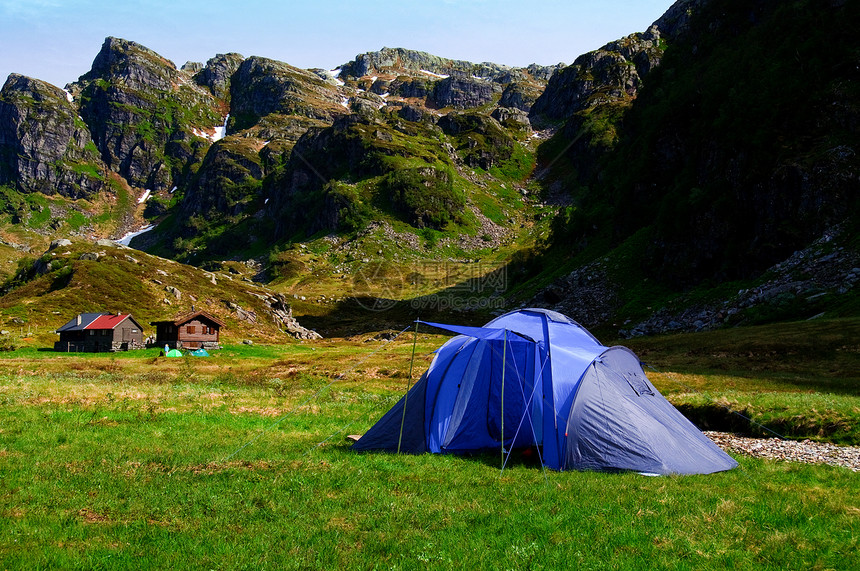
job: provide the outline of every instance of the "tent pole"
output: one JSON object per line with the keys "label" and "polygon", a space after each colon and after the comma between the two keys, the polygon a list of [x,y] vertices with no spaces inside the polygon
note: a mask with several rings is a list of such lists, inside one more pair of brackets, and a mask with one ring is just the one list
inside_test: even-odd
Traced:
{"label": "tent pole", "polygon": [[415,322],[415,333],[413,338],[412,357],[411,355],[410,369],[407,381],[407,389],[404,398],[404,404],[400,427],[400,430],[398,440],[397,454],[399,454],[401,450],[402,437],[408,401],[408,394],[410,387],[413,371],[416,346],[417,342],[418,328],[418,319]]}
{"label": "tent pole", "polygon": [[501,382],[501,416],[500,421],[501,443],[501,470],[504,471],[505,457],[504,434],[504,397],[505,379],[506,359],[507,337],[507,328],[504,332],[503,349],[503,356]]}

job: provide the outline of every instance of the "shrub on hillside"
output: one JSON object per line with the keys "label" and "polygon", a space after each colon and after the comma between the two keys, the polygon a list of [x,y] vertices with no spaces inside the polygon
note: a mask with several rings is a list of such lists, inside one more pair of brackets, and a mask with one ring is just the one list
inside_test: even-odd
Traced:
{"label": "shrub on hillside", "polygon": [[462,194],[456,191],[453,186],[453,176],[449,171],[428,166],[419,168],[397,170],[387,174],[382,183],[382,192],[387,196],[394,211],[404,217],[407,222],[416,227],[442,229],[450,222],[461,223],[461,213],[465,205],[465,199]]}

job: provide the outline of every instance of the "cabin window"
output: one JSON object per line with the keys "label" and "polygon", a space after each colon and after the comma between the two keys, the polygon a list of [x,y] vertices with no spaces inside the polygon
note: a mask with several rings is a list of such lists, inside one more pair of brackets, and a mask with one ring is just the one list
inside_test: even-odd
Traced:
{"label": "cabin window", "polygon": [[191,325],[188,325],[186,329],[188,334],[194,334],[195,332],[195,326]]}
{"label": "cabin window", "polygon": [[102,330],[101,333],[102,336],[107,336],[108,334],[108,330]]}
{"label": "cabin window", "polygon": [[94,336],[95,334],[95,330],[89,330],[89,332],[90,336]]}

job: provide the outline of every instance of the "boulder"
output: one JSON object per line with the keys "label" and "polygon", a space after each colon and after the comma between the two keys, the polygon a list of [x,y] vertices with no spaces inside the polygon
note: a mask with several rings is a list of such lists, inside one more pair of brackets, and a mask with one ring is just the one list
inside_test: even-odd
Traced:
{"label": "boulder", "polygon": [[60,247],[71,246],[72,242],[67,239],[63,238],[61,239],[57,239],[51,242],[49,249],[49,251]]}

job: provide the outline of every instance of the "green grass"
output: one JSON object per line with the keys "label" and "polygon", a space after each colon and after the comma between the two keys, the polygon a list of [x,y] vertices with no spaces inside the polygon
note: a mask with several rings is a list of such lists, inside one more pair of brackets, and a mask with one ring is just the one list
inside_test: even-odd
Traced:
{"label": "green grass", "polygon": [[[350,453],[342,435],[365,430],[401,394],[394,383],[368,386],[359,375],[324,390],[329,379],[309,374],[279,384],[264,376],[249,384],[224,372],[183,378],[163,369],[167,360],[159,360],[152,371],[104,371],[89,367],[51,374],[7,371],[1,374],[0,489],[0,566],[7,568],[254,568],[486,568],[531,569],[589,568],[596,569],[686,568],[842,568],[857,547],[860,480],[846,469],[741,459],[740,470],[708,476],[648,478],[633,474],[554,473],[520,460],[501,473],[495,456],[406,456]],[[247,358],[263,363],[275,348]],[[359,349],[344,347],[344,354],[363,355]],[[402,357],[408,342],[394,349]]]}
{"label": "green grass", "polygon": [[[706,476],[648,478],[634,474],[547,472],[519,456],[501,473],[496,455],[454,456],[350,453],[344,435],[365,432],[402,394],[408,382],[413,336],[406,334],[387,344],[372,335],[287,345],[230,345],[206,359],[162,359],[156,350],[110,355],[60,355],[27,347],[0,356],[0,568],[108,568],[269,569],[315,568],[646,569],[849,569],[860,538],[860,479],[848,469],[737,457],[740,469]],[[810,425],[832,410],[856,433],[860,418],[855,362],[856,322],[840,321],[638,340],[635,349],[662,372],[648,374],[671,401],[695,407],[706,401],[754,407],[771,426],[802,413]],[[444,336],[418,335],[416,373],[424,370]],[[809,351],[804,359],[782,359],[769,352],[809,349],[820,342],[842,347],[843,356]]]}

